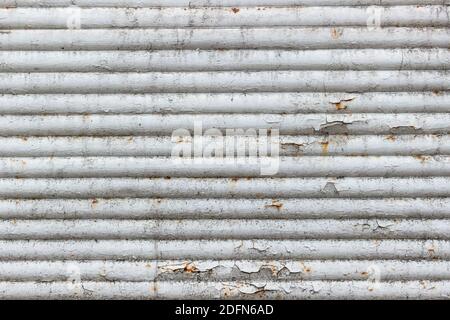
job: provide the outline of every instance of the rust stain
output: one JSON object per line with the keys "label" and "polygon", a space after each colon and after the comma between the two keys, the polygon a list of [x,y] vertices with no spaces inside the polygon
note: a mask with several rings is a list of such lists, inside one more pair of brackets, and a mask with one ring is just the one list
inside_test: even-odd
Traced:
{"label": "rust stain", "polygon": [[191,142],[191,137],[189,136],[176,136],[175,139],[176,139],[175,142],[178,143]]}
{"label": "rust stain", "polygon": [[226,298],[230,296],[231,296],[232,292],[231,294],[231,289],[228,287],[224,287],[222,293],[223,291],[223,297]]}
{"label": "rust stain", "polygon": [[275,208],[279,210],[283,207],[283,204],[277,200],[273,199],[271,204],[264,206],[267,208]]}
{"label": "rust stain", "polygon": [[237,13],[241,10],[238,8],[233,7],[231,10],[232,12],[236,14]]}
{"label": "rust stain", "polygon": [[396,141],[397,137],[394,135],[389,135],[387,136],[386,136],[385,140],[394,141]]}
{"label": "rust stain", "polygon": [[337,102],[339,103],[335,103],[335,106],[338,111],[344,110],[348,107],[342,102]]}
{"label": "rust stain", "polygon": [[436,256],[436,250],[434,246],[435,245],[431,245],[427,250],[429,256],[434,260],[440,259],[438,258],[440,257]]}
{"label": "rust stain", "polygon": [[331,37],[336,40],[337,39],[338,39],[342,36],[343,32],[343,30],[335,28],[332,28],[331,31]]}
{"label": "rust stain", "polygon": [[184,262],[184,266],[183,271],[189,273],[199,272],[198,268],[192,263],[190,263],[186,262],[185,264]]}
{"label": "rust stain", "polygon": [[277,267],[273,265],[270,265],[270,268],[272,275],[276,277],[278,275],[278,271],[279,272]]}
{"label": "rust stain", "polygon": [[320,142],[322,150],[323,155],[324,154],[328,154],[329,150],[329,141],[324,141]]}
{"label": "rust stain", "polygon": [[95,207],[98,203],[98,199],[95,199],[95,198],[91,200],[91,208],[95,208]]}
{"label": "rust stain", "polygon": [[356,98],[349,98],[347,99],[342,99],[336,102],[331,102],[331,104],[333,104],[335,106],[336,110],[340,111],[345,110],[348,108],[348,104],[347,103],[352,101]]}
{"label": "rust stain", "polygon": [[421,162],[422,164],[429,160],[430,160],[431,157],[430,156],[420,155],[415,155],[414,158],[415,158]]}
{"label": "rust stain", "polygon": [[300,262],[300,265],[304,272],[306,273],[310,273],[312,270],[312,268],[308,266],[307,266],[302,262]]}

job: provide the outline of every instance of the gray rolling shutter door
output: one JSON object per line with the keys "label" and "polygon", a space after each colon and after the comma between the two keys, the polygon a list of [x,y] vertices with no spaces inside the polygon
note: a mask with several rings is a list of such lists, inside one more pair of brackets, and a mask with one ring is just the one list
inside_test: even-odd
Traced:
{"label": "gray rolling shutter door", "polygon": [[[436,0],[264,0],[159,1],[155,0],[1,0],[0,15],[0,298],[274,298],[303,299],[328,298],[447,298],[450,294],[450,76],[450,44],[448,1]],[[279,133],[278,171],[261,176],[260,162],[244,164],[212,158],[182,163],[172,161],[174,129],[193,129],[196,122],[206,129],[262,129]],[[219,138],[207,135],[204,140],[213,145]]]}

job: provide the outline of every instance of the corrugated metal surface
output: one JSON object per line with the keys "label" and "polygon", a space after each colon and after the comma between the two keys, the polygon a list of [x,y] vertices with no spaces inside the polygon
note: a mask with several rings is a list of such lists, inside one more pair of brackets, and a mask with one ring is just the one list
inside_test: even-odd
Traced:
{"label": "corrugated metal surface", "polygon": [[[450,26],[448,0],[197,0],[1,0],[0,7],[0,298],[278,298],[287,299],[420,298],[450,298]],[[193,132],[199,123],[202,131],[215,129],[201,138],[202,143],[215,150],[239,140],[225,159],[215,156],[174,160],[174,148],[195,148],[196,137],[173,136],[179,128]],[[267,143],[278,132],[271,154],[260,154],[256,160],[249,146]],[[247,136],[249,131],[262,129],[271,137]],[[263,165],[277,163],[275,172],[262,172]],[[239,137],[219,136],[235,128]]]}

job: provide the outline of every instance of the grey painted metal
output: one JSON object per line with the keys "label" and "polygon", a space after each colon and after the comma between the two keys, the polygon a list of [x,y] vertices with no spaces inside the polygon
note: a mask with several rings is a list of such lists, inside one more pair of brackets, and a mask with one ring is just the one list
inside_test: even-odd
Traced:
{"label": "grey painted metal", "polygon": [[421,71],[298,71],[220,72],[211,72],[161,73],[157,72],[147,73],[6,73],[0,73],[0,93],[121,93],[134,92],[138,93],[155,92],[257,92],[280,92],[305,91],[309,92],[326,91],[332,92],[351,91],[431,91],[450,90],[450,71]]}
{"label": "grey painted metal", "polygon": [[0,178],[0,198],[13,198],[18,199],[25,198],[116,198],[131,197],[144,198],[148,197],[163,198],[274,198],[301,198],[306,197],[321,198],[326,197],[336,198],[347,197],[351,198],[384,197],[450,197],[450,177],[410,177],[385,178],[355,177],[313,178],[174,178],[66,178],[62,179]]}
{"label": "grey painted metal", "polygon": [[[424,156],[443,155],[450,156],[450,136],[445,134],[441,135],[424,135],[370,135],[294,136],[280,136],[279,141],[279,155],[283,157],[318,156],[329,155],[333,156],[415,156],[424,163],[428,160],[439,161],[439,158],[433,159]],[[92,157],[126,157],[170,157],[172,150],[172,137],[164,136],[115,136],[99,137],[73,136],[69,137],[61,136],[41,137],[34,136],[30,137],[0,137],[1,148],[0,157],[75,157],[79,156]],[[236,145],[247,143],[258,144],[261,139],[257,137],[238,136],[231,137],[203,136],[203,143],[213,147],[220,147],[222,143],[231,143],[235,140]],[[192,139],[186,139],[177,144],[190,146]],[[249,150],[246,150],[245,155],[250,155]],[[34,162],[42,160],[32,158]],[[5,158],[1,160],[6,165]],[[372,161],[376,161],[374,157],[371,157]],[[385,157],[385,159],[396,159]],[[411,158],[402,158],[407,160]]]}
{"label": "grey painted metal", "polygon": [[[448,0],[27,0],[1,0],[0,5],[0,298],[57,299],[273,298],[278,299],[449,299],[450,291],[450,41]],[[199,138],[191,136],[199,125],[205,133],[201,141],[212,150],[230,144],[232,158],[205,157],[204,152],[185,159],[172,158],[176,147],[191,150]],[[253,129],[275,135],[278,154],[252,154],[247,146],[267,143],[265,136],[245,136]],[[277,172],[262,174],[262,165],[276,160]],[[235,128],[235,137],[222,135]]]}
{"label": "grey painted metal", "polygon": [[421,177],[425,176],[450,177],[450,156],[355,156],[349,157],[329,156],[325,158],[321,156],[311,156],[309,157],[280,157],[276,159],[271,157],[255,157],[217,158],[213,157],[203,158],[197,162],[191,158],[183,159],[166,157],[67,157],[49,158],[45,157],[33,158],[0,158],[0,178],[14,177],[19,178],[55,178],[126,177],[190,177],[194,178],[235,177],[252,177],[256,178],[261,176],[261,167],[272,161],[277,161],[277,170],[271,177],[338,177],[342,176],[353,177],[405,177],[414,176]]}
{"label": "grey painted metal", "polygon": [[316,198],[244,199],[231,199],[211,198],[203,199],[155,198],[117,198],[107,199],[103,198],[81,199],[0,199],[0,218],[5,219],[144,219],[290,219],[323,219],[325,212],[327,218],[332,219],[346,218],[365,219],[382,218],[380,219],[412,218],[448,219],[450,215],[450,198],[374,198],[370,199]]}
{"label": "grey painted metal", "polygon": [[153,282],[83,282],[83,286],[68,287],[66,282],[39,283],[35,282],[0,282],[0,293],[11,299],[66,299],[70,298],[87,299],[184,299],[188,296],[198,299],[233,299],[331,299],[354,299],[359,298],[370,299],[448,299],[450,292],[450,281],[432,281],[426,282],[422,281],[403,281],[383,282],[375,291],[372,284],[362,281],[308,281],[283,283],[270,281],[247,282],[243,281],[225,282],[200,282],[196,281],[176,282],[159,281]]}
{"label": "grey painted metal", "polygon": [[188,219],[163,221],[157,220],[72,220],[68,221],[60,220],[3,220],[0,224],[0,239],[10,240],[31,239],[162,239],[305,239],[417,239],[429,238],[450,240],[450,220],[400,220],[372,219],[332,220],[328,219],[312,220],[272,220],[236,219],[218,220],[212,219],[192,220]]}
{"label": "grey painted metal", "polygon": [[61,6],[100,7],[114,7],[118,6],[133,7],[189,7],[204,6],[208,7],[246,6],[304,6],[329,5],[337,6],[352,5],[381,5],[385,6],[394,5],[440,5],[449,4],[448,0],[2,0],[2,7],[7,7],[11,8],[18,7],[57,7]]}
{"label": "grey painted metal", "polygon": [[[195,27],[247,27],[290,26],[365,26],[373,13],[365,7],[277,7],[262,11],[260,7],[241,7],[237,10],[228,8],[212,8],[208,10],[200,8],[189,8],[175,7],[173,8],[151,8],[141,9],[119,8],[105,8],[81,9],[77,12],[80,16],[80,25],[82,29],[117,28],[142,28],[157,27],[172,28]],[[75,14],[73,8],[20,9],[0,9],[0,28],[9,29],[63,29],[67,28],[68,19]],[[406,26],[441,27],[449,25],[447,6],[394,6],[392,7],[382,7],[380,23],[382,27],[393,26]]]}
{"label": "grey painted metal", "polygon": [[284,280],[300,281],[305,280],[367,280],[370,276],[370,271],[375,265],[379,268],[381,280],[391,281],[434,280],[450,280],[450,263],[446,261],[412,261],[390,260],[279,260],[275,261],[270,260],[163,260],[119,261],[103,260],[81,261],[77,260],[57,261],[24,261],[0,261],[1,281],[64,281],[68,279],[67,270],[78,268],[80,279],[86,281],[127,281],[131,282],[154,281],[180,281],[201,279],[203,281],[231,281],[236,280],[247,281],[264,279],[269,281]]}
{"label": "grey painted metal", "polygon": [[350,49],[320,50],[239,50],[211,51],[179,50],[157,51],[104,51],[100,52],[84,51],[6,51],[0,52],[1,65],[0,71],[5,72],[107,72],[182,71],[200,71],[275,70],[375,70],[379,69],[388,70],[434,70],[450,70],[450,53],[448,49],[439,49],[366,49],[354,50]]}
{"label": "grey painted metal", "polygon": [[211,259],[228,260],[237,258],[246,260],[271,259],[366,259],[432,260],[441,259],[446,260],[450,259],[450,241],[444,240],[391,240],[387,239],[377,240],[347,240],[343,239],[335,240],[263,240],[256,239],[248,240],[237,239],[233,240],[200,240],[195,240],[0,240],[0,260],[21,260],[25,259],[34,260],[69,260],[73,259],[82,260],[115,259],[120,260],[169,259],[199,259],[203,260]]}
{"label": "grey painted metal", "polygon": [[37,29],[27,30],[6,30],[0,34],[0,41],[3,50],[130,50],[216,49],[314,49],[379,48],[408,48],[412,47],[435,48],[449,48],[450,38],[448,28],[426,27],[417,28],[407,27],[391,27],[370,29],[366,27],[290,27],[268,28],[222,28],[217,33],[217,28],[127,29],[119,29],[41,30]]}
{"label": "grey painted metal", "polygon": [[[40,136],[84,136],[106,136],[117,135],[121,136],[140,135],[164,135],[171,136],[175,129],[184,129],[194,133],[195,123],[202,124],[203,130],[216,129],[226,134],[226,129],[278,129],[280,134],[289,135],[358,134],[367,135],[380,134],[384,135],[397,134],[448,134],[450,130],[450,113],[415,113],[403,114],[399,113],[355,114],[313,114],[306,117],[302,114],[291,115],[275,114],[238,114],[170,115],[152,114],[130,115],[30,115],[23,116],[15,115],[7,115],[0,117],[0,136],[25,136],[29,135]],[[186,131],[180,132],[180,137],[189,138]],[[15,125],[20,122],[20,126]]]}
{"label": "grey painted metal", "polygon": [[238,113],[246,114],[251,113],[289,114],[294,113],[304,114],[315,113],[400,113],[445,113],[450,111],[450,95],[446,92],[376,92],[354,93],[331,93],[319,92],[315,93],[303,92],[299,93],[287,92],[231,93],[181,93],[123,94],[0,94],[0,112],[5,115],[22,114],[129,114],[172,114],[221,113],[225,114]]}

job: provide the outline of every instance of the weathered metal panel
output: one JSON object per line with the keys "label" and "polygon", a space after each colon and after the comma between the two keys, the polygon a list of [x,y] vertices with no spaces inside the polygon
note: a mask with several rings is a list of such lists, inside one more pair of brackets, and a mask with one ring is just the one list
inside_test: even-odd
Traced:
{"label": "weathered metal panel", "polygon": [[171,299],[193,298],[286,299],[441,299],[450,297],[450,35],[449,0],[10,0],[1,0],[0,9],[0,298],[42,299]]}

